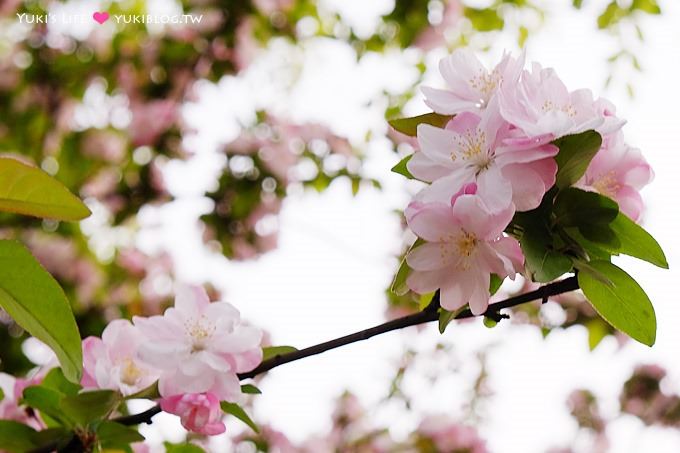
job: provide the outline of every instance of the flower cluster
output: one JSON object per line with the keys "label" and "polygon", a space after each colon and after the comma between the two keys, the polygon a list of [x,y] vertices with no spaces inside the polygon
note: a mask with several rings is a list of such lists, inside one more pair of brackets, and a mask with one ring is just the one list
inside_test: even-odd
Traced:
{"label": "flower cluster", "polygon": [[238,311],[228,303],[222,302],[211,303],[204,289],[197,287],[183,287],[178,290],[174,307],[167,309],[163,315],[148,317],[134,317],[132,323],[126,320],[115,320],[106,327],[101,338],[89,337],[83,341],[84,369],[82,385],[86,388],[113,389],[126,396],[140,392],[157,382],[162,410],[180,416],[183,426],[188,430],[208,435],[221,434],[225,429],[221,416],[220,401],[239,402],[242,390],[236,373],[250,371],[262,361],[261,339],[263,334],[259,329],[243,324]]}
{"label": "flower cluster", "polygon": [[456,310],[469,303],[471,311],[477,315],[485,312],[488,306],[490,274],[512,278],[522,270],[524,259],[517,241],[503,234],[516,213],[537,208],[548,190],[555,184],[558,168],[555,158],[560,149],[552,142],[564,136],[595,130],[603,137],[603,144],[583,176],[575,185],[582,189],[598,192],[615,200],[623,213],[637,221],[642,213],[642,202],[638,191],[652,179],[652,170],[638,151],[625,144],[621,130],[624,122],[616,116],[614,107],[606,99],[594,99],[590,90],[569,91],[554,71],[534,63],[531,70],[524,70],[524,56],[514,58],[506,54],[492,70],[488,71],[470,51],[461,49],[440,61],[439,69],[447,85],[447,89],[423,88],[425,103],[438,114],[451,117],[442,128],[422,122],[417,128],[418,149],[405,165],[412,176],[428,184],[416,196],[405,212],[409,228],[426,243],[411,250],[406,261],[413,270],[406,282],[415,293],[424,294],[440,289],[441,307]]}

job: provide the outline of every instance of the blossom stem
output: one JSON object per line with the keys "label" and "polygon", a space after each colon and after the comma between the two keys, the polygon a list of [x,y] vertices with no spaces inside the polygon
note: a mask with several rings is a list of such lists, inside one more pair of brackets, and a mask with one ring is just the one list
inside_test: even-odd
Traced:
{"label": "blossom stem", "polygon": [[[395,319],[373,327],[306,348],[275,356],[262,362],[259,366],[249,372],[239,374],[238,377],[242,380],[251,378],[284,364],[322,353],[343,346],[367,339],[388,332],[439,320],[439,292],[437,292],[428,306],[420,312]],[[537,300],[546,301],[548,297],[561,294],[575,290],[579,288],[577,278],[573,276],[566,279],[545,285],[536,290],[512,297],[489,305],[488,309],[480,316],[498,319],[500,310]],[[113,421],[126,425],[133,425],[141,423],[151,423],[151,418],[162,410],[158,406],[154,406],[148,410],[138,414],[118,418]],[[462,319],[475,317],[470,310],[466,309],[458,314],[454,319]]]}

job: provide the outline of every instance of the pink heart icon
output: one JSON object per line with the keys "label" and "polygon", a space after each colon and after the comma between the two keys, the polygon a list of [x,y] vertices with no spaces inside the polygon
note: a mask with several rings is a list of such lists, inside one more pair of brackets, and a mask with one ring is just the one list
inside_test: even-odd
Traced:
{"label": "pink heart icon", "polygon": [[93,15],[93,19],[100,24],[102,24],[108,20],[109,18],[109,13],[107,12],[95,12]]}

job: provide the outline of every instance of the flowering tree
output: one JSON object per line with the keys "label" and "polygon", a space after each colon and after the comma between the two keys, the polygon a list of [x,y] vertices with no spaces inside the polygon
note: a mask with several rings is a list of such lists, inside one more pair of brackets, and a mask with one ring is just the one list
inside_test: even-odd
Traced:
{"label": "flowering tree", "polygon": [[[192,101],[197,79],[215,80],[226,73],[244,72],[258,45],[275,35],[296,41],[307,33],[299,24],[309,16],[323,25],[315,33],[351,43],[359,55],[393,46],[427,48],[465,44],[472,32],[446,37],[451,25],[465,20],[480,34],[507,27],[498,7],[537,10],[530,2],[503,2],[483,10],[453,2],[442,4],[439,19],[411,21],[425,5],[398,6],[382,18],[385,29],[367,38],[344,32],[342,18],[329,16],[310,2],[256,2],[225,11],[221,3],[187,2],[187,12],[205,19],[199,27],[168,28],[158,32],[140,25],[118,30],[102,27],[83,37],[57,33],[44,23],[26,23],[6,40],[13,62],[0,77],[2,90],[0,142],[11,155],[1,158],[0,209],[7,212],[0,249],[3,264],[0,304],[7,313],[7,332],[19,330],[18,339],[5,333],[7,345],[20,345],[28,334],[43,341],[56,353],[53,362],[21,378],[31,367],[17,346],[3,348],[0,447],[9,451],[90,451],[94,449],[143,449],[136,425],[149,422],[160,411],[178,415],[187,431],[209,436],[224,432],[223,413],[229,413],[259,431],[247,413],[250,396],[260,392],[250,380],[277,366],[394,330],[438,320],[442,333],[451,320],[482,316],[490,325],[508,316],[500,311],[535,300],[564,300],[602,323],[650,346],[655,342],[656,323],[651,302],[631,276],[610,262],[613,255],[626,254],[667,268],[665,257],[656,241],[638,225],[644,207],[638,191],[652,179],[652,172],[638,150],[626,144],[614,106],[585,90],[569,91],[554,72],[535,64],[527,71],[523,56],[506,55],[493,70],[484,68],[471,51],[457,50],[439,64],[446,89],[422,88],[432,113],[391,121],[394,141],[412,143],[415,150],[392,169],[425,185],[404,211],[407,226],[417,237],[397,272],[389,299],[412,312],[375,327],[304,349],[271,346],[261,330],[242,321],[236,308],[225,302],[214,302],[203,288],[178,286],[176,291],[158,291],[158,276],[174,278],[172,262],[164,252],[150,256],[128,241],[102,248],[95,229],[137,235],[136,215],[142,208],[169,203],[173,197],[162,178],[168,159],[184,159],[194,151],[186,144],[191,132],[179,109]],[[206,241],[230,259],[248,259],[274,248],[277,234],[263,228],[263,219],[277,214],[290,187],[327,188],[335,178],[349,178],[354,192],[375,181],[361,173],[362,150],[323,125],[295,122],[262,108],[234,140],[220,144],[225,161],[213,189],[206,194],[215,207],[202,215]],[[236,439],[263,449],[361,449],[383,451],[400,448],[428,451],[486,451],[475,431],[445,416],[431,416],[403,443],[361,425],[361,408],[340,407],[334,432],[296,447],[272,428],[262,428],[259,435]],[[658,13],[655,2],[635,2],[626,10],[614,2],[600,17],[601,27],[614,26],[637,12]],[[0,7],[6,23],[41,13],[46,5],[9,3]],[[526,278],[525,292],[489,303],[506,278]],[[127,399],[153,399],[158,405],[142,413],[128,414]],[[387,116],[395,116],[412,94],[392,93]],[[133,13],[142,6],[132,2],[111,4],[110,14]],[[315,171],[308,177],[296,170],[311,163]],[[96,215],[80,227],[67,222],[87,218],[92,210]],[[530,31],[521,23],[517,31],[522,41]],[[107,25],[99,11],[95,21]],[[573,300],[563,299],[579,288]],[[340,404],[353,404],[349,395]]]}

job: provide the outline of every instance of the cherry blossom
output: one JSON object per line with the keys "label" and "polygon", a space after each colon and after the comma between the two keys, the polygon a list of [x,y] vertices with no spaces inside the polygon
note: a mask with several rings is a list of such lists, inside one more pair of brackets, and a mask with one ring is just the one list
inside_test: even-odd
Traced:
{"label": "cherry blossom", "polygon": [[654,174],[650,166],[644,158],[639,149],[630,147],[624,142],[622,133],[617,133],[605,142],[603,147],[595,156],[589,165],[584,176],[577,185],[585,189],[594,191],[611,198],[618,203],[621,211],[636,222],[640,220],[643,209],[643,201],[638,191],[653,180]]}
{"label": "cherry blossom", "polygon": [[15,378],[14,376],[4,373],[0,373],[0,388],[4,395],[0,402],[0,420],[11,420],[23,423],[37,430],[45,429],[45,425],[36,412],[23,406],[21,402],[23,391],[26,387],[34,385],[39,385],[43,376],[39,375],[29,378]]}
{"label": "cherry blossom", "polygon": [[160,404],[163,411],[180,416],[181,423],[183,427],[192,432],[208,435],[217,435],[225,432],[226,428],[224,424],[221,420],[222,416],[219,399],[213,393],[200,393],[198,394],[189,394],[175,395],[161,399]]}
{"label": "cherry blossom", "polygon": [[554,184],[557,166],[553,158],[559,150],[552,144],[525,145],[520,147],[504,145],[504,140],[516,138],[517,134],[500,115],[497,103],[493,97],[492,103],[479,116],[475,113],[465,112],[456,116],[442,129],[426,124],[419,125],[417,132],[420,149],[408,162],[407,167],[416,178],[433,184],[423,189],[418,197],[419,201],[448,203],[450,199],[464,184],[476,182],[479,193],[491,209],[504,209],[513,201],[517,210],[524,211],[537,207],[546,191]]}
{"label": "cherry blossom", "polygon": [[524,64],[524,55],[518,59],[512,58],[509,54],[505,54],[501,62],[490,71],[486,69],[470,49],[459,49],[449,56],[442,59],[439,64],[440,73],[448,86],[448,90],[437,89],[423,86],[422,91],[425,96],[425,103],[437,113],[446,114],[455,114],[468,111],[476,111],[486,107],[502,83],[514,86],[520,74]]}
{"label": "cherry blossom", "polygon": [[134,317],[133,321],[146,339],[139,349],[139,357],[148,364],[161,370],[159,381],[159,392],[164,397],[187,393],[211,393],[221,400],[237,401],[242,394],[237,373],[251,370],[261,362],[262,354],[260,347],[262,333],[259,329],[243,324],[238,311],[231,305],[225,302],[210,302],[205,290],[199,287],[183,287],[178,290],[174,307],[166,310],[164,315],[147,318]]}
{"label": "cherry blossom", "polygon": [[407,256],[407,263],[413,270],[407,280],[408,286],[417,293],[424,294],[440,289],[440,303],[446,310],[456,310],[468,303],[473,314],[478,315],[484,312],[488,306],[490,274],[494,273],[503,279],[507,276],[514,278],[524,261],[518,242],[514,239],[503,235],[503,231],[513,217],[514,211],[512,206],[497,212],[491,213],[476,192],[475,184],[466,186],[460,194],[452,200],[451,204],[412,202],[405,212],[408,224],[412,231],[426,242],[411,251]]}
{"label": "cherry blossom", "polygon": [[480,438],[475,428],[459,424],[449,417],[445,415],[431,415],[424,418],[420,424],[417,433],[430,439],[438,451],[445,452],[452,452],[461,451],[472,453],[484,453],[488,452],[485,441]]}
{"label": "cherry blossom", "polygon": [[148,387],[158,379],[158,372],[139,360],[136,353],[140,345],[144,340],[139,331],[127,320],[118,319],[109,323],[102,334],[102,338],[88,337],[83,342],[83,361],[84,365],[83,376],[81,383],[86,388],[110,389],[119,391],[126,396],[136,393]]}
{"label": "cherry blossom", "polygon": [[552,68],[545,68],[534,62],[531,71],[524,70],[517,84],[504,84],[499,91],[499,102],[501,114],[505,120],[519,128],[529,137],[543,137],[548,141],[565,135],[578,133],[593,129],[603,134],[613,133],[623,125],[608,108],[610,104],[603,100],[594,101],[592,92],[586,88],[570,92]]}

